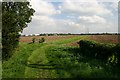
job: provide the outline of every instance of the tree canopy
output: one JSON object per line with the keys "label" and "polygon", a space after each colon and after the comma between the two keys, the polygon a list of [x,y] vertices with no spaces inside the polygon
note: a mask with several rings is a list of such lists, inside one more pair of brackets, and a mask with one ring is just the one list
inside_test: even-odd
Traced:
{"label": "tree canopy", "polygon": [[2,2],[2,55],[3,59],[8,57],[12,55],[13,54],[11,54],[14,49],[18,46],[19,40],[20,35],[19,32],[22,32],[25,27],[27,27],[27,24],[31,22],[33,14],[36,11],[30,7],[30,3],[28,2]]}

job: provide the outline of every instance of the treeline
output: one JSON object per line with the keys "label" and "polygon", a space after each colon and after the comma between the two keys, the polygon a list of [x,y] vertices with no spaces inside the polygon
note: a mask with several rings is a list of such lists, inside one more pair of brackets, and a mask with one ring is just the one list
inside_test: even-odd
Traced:
{"label": "treeline", "polygon": [[23,36],[60,36],[64,35],[62,36],[73,35],[120,35],[119,33],[91,33],[85,34],[87,33],[75,34],[69,33],[63,34],[65,33],[61,34],[63,33],[55,33],[47,34],[43,33],[45,34],[37,34],[25,35],[20,35]]}
{"label": "treeline", "polygon": [[120,44],[109,44],[105,43],[107,44],[103,43],[100,43],[93,41],[82,40],[78,42],[79,46],[80,46],[80,50],[83,56],[86,56],[92,58],[98,59],[102,61],[103,62],[114,65],[119,65],[120,67]]}

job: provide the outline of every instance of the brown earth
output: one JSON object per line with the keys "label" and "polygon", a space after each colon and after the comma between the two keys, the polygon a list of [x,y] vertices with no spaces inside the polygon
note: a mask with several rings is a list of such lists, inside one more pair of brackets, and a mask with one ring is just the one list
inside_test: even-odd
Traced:
{"label": "brown earth", "polygon": [[[119,36],[117,35],[90,35],[86,38],[85,39],[99,42],[104,43],[114,43],[115,44],[120,43],[120,34]],[[30,36],[24,37],[20,37],[20,42],[32,42],[32,38],[36,38],[37,40],[43,37],[43,39],[44,37],[46,42],[47,42],[59,40],[71,38],[76,37],[75,35],[70,35],[66,36]],[[70,43],[64,45],[66,46],[80,46],[76,43],[80,40],[72,42]],[[83,35],[82,34],[82,36],[83,36]]]}
{"label": "brown earth", "polygon": [[75,35],[69,35],[67,36],[32,36],[20,37],[20,40],[18,41],[23,42],[32,42],[32,39],[35,38],[37,39],[35,40],[37,40],[43,37],[43,39],[44,37],[46,42],[47,42],[59,40],[71,38],[76,37]]}
{"label": "brown earth", "polygon": [[116,43],[114,44],[119,43],[120,43],[120,35],[92,35],[88,37],[88,39],[93,40],[98,42],[107,43]]}
{"label": "brown earth", "polygon": [[[100,42],[103,43],[111,43],[116,44],[120,43],[120,34],[119,36],[117,35],[91,35],[86,38],[84,39],[89,40]],[[76,42],[72,42],[64,45],[69,46],[78,46],[80,45],[76,43],[80,41],[74,41]]]}
{"label": "brown earth", "polygon": [[80,41],[76,41],[72,42],[64,45],[67,46],[80,46],[78,45],[80,44],[76,43]]}

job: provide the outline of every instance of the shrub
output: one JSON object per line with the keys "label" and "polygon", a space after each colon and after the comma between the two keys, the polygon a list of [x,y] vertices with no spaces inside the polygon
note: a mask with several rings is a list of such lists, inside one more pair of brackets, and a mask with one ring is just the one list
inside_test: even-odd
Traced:
{"label": "shrub", "polygon": [[[120,46],[119,45],[115,46],[114,44],[107,44],[103,43],[105,44],[101,43],[100,43],[93,41],[82,40],[78,42],[79,45],[83,56],[85,56],[93,58],[99,59],[105,62],[108,62],[109,57],[113,56],[114,54],[115,57],[118,57],[118,61],[120,62],[120,58],[119,60],[120,56],[119,58],[120,54],[120,50],[119,52],[120,48]],[[117,56],[116,55],[117,53]]]}
{"label": "shrub", "polygon": [[120,44],[117,44],[113,49],[117,57],[117,63],[120,67]]}
{"label": "shrub", "polygon": [[32,42],[35,43],[36,38],[32,38]]}
{"label": "shrub", "polygon": [[41,43],[45,42],[45,38],[41,37],[43,38],[39,39],[39,43]]}
{"label": "shrub", "polygon": [[43,42],[45,42],[45,38],[42,37],[41,40]]}
{"label": "shrub", "polygon": [[3,59],[8,58],[11,56],[14,49],[18,47],[17,46],[19,42],[19,38],[17,37],[21,36],[17,33],[13,32],[8,34],[3,34],[2,37],[2,46],[3,44],[2,49],[2,57]]}

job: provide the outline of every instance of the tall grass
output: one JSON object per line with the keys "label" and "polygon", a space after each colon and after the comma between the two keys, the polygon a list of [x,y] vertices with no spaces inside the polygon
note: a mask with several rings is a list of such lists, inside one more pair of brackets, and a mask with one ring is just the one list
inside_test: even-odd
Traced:
{"label": "tall grass", "polygon": [[96,59],[88,58],[81,55],[80,56],[79,48],[75,47],[71,47],[59,46],[52,46],[51,48],[47,49],[46,53],[48,58],[49,63],[53,65],[54,65],[54,67],[58,69],[55,71],[59,74],[58,77],[59,78],[67,78],[65,77],[70,78],[120,78],[119,76],[120,76],[118,69],[119,70],[118,68],[114,69],[115,67],[113,68],[112,66],[108,65],[107,65]]}
{"label": "tall grass", "polygon": [[77,38],[66,39],[60,40],[53,42],[37,44],[38,43],[31,44],[21,43],[20,42],[19,47],[13,55],[8,61],[3,61],[3,78],[119,78],[120,74],[120,72],[118,68],[107,65],[96,59],[91,58],[87,57],[81,55],[79,47],[72,47],[62,45],[65,44],[76,41],[81,39],[85,39],[87,37],[75,37]]}
{"label": "tall grass", "polygon": [[20,43],[19,47],[13,55],[8,61],[4,61],[2,65],[3,67],[3,75],[2,73],[4,79],[5,78],[24,78],[25,77],[24,75],[25,69],[25,65],[26,67],[28,57],[30,56],[35,49],[38,49],[36,48],[42,46],[42,43],[41,45],[35,44],[31,44],[29,45],[24,43]]}

